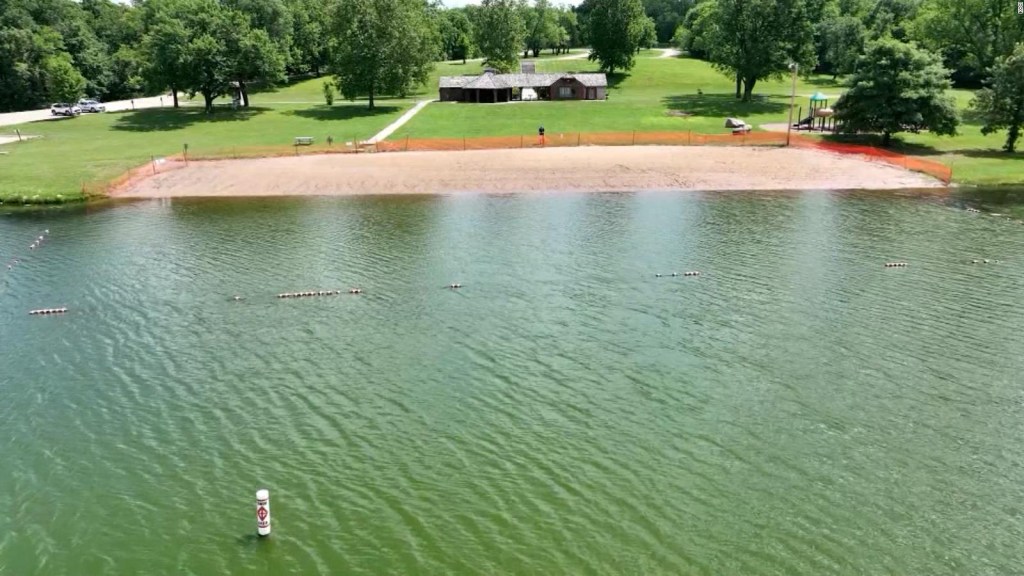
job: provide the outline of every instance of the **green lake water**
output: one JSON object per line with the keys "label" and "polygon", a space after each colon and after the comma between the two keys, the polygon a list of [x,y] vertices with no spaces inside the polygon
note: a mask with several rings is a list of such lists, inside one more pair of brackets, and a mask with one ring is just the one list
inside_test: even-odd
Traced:
{"label": "green lake water", "polygon": [[[963,210],[958,201],[889,193],[661,193],[150,201],[0,215],[0,567],[3,576],[137,574],[592,574],[820,575],[825,574],[1006,575],[1024,567],[1024,224]],[[255,490],[270,489],[273,536],[255,538]],[[275,293],[357,287],[363,294],[280,300]],[[28,316],[29,309],[68,306],[63,316]],[[27,247],[45,228],[51,231],[39,249]],[[699,270],[699,278],[654,275]],[[906,261],[908,268],[886,269],[887,261]]]}

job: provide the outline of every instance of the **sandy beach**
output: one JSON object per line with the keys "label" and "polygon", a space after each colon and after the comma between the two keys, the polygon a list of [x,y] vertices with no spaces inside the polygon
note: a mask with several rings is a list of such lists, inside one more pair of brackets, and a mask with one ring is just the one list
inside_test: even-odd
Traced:
{"label": "sandy beach", "polygon": [[561,191],[866,189],[886,189],[940,187],[942,183],[927,176],[863,158],[815,150],[788,148],[639,146],[633,147],[597,147],[328,155],[255,159],[200,161],[131,183],[112,195],[137,198],[448,193],[505,193]]}

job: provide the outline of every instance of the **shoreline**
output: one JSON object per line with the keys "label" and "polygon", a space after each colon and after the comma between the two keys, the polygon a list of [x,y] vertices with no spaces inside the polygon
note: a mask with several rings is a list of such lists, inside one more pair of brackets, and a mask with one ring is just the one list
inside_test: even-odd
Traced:
{"label": "shoreline", "polygon": [[943,183],[928,176],[857,156],[800,148],[705,146],[589,146],[576,148],[559,148],[318,155],[291,157],[195,161],[155,175],[134,179],[109,195],[113,198],[316,196],[489,193],[540,193],[558,191],[622,192],[660,190],[696,191],[737,190],[885,190],[946,187]]}

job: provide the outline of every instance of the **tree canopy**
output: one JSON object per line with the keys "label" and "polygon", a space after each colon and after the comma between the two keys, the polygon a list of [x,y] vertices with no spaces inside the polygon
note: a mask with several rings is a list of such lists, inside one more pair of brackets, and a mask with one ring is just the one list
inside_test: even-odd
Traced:
{"label": "tree canopy", "polygon": [[474,30],[465,10],[460,9],[444,10],[441,16],[440,29],[444,59],[449,60],[467,60],[475,50],[474,37]]}
{"label": "tree canopy", "polygon": [[591,52],[588,59],[599,62],[601,71],[613,73],[617,70],[629,71],[634,65],[634,55],[640,46],[643,39],[648,20],[640,0],[587,0],[590,4],[589,23]]}
{"label": "tree canopy", "polygon": [[949,71],[944,68],[938,56],[912,45],[888,38],[870,44],[858,64],[857,72],[852,76],[850,89],[835,104],[836,117],[843,132],[852,133],[868,132],[883,134],[883,146],[890,143],[892,134],[925,130],[941,135],[955,135],[959,122],[954,99],[945,92],[950,88]]}
{"label": "tree canopy", "polygon": [[792,62],[807,70],[814,66],[816,59],[814,50],[812,25],[806,15],[805,0],[716,0],[708,15],[707,30],[704,46],[713,65],[743,85],[742,97],[744,101],[749,100],[758,81],[773,77],[778,77],[787,72]]}
{"label": "tree canopy", "polygon": [[1008,152],[1014,152],[1024,121],[1024,43],[1018,43],[1010,56],[998,59],[993,69],[993,75],[989,86],[979,91],[972,103],[972,107],[983,119],[982,133],[987,135],[1005,129],[1008,133],[1003,149]]}
{"label": "tree canopy", "polygon": [[518,52],[523,47],[526,36],[526,27],[523,21],[521,8],[515,0],[483,0],[480,6],[474,13],[476,20],[473,24],[476,35],[476,43],[486,65],[503,72],[509,72],[516,68],[518,61]]}
{"label": "tree canopy", "polygon": [[375,106],[375,97],[382,94],[403,95],[415,85],[425,81],[436,59],[441,53],[441,39],[436,22],[428,11],[428,5],[420,0],[340,0],[334,7],[331,17],[331,64],[342,95],[350,100],[367,95],[370,110]]}

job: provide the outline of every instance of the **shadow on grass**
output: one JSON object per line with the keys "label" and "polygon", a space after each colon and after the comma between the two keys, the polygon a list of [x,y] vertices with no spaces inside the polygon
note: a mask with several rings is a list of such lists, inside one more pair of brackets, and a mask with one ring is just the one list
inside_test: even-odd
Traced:
{"label": "shadow on grass", "polygon": [[788,98],[784,96],[762,96],[756,95],[749,103],[738,100],[731,94],[703,94],[701,95],[685,95],[669,96],[662,99],[662,103],[668,110],[683,112],[696,116],[702,116],[714,118],[737,117],[756,114],[780,114],[788,109]]}
{"label": "shadow on grass", "polygon": [[372,110],[366,105],[353,104],[349,105],[330,106],[320,105],[298,110],[289,110],[281,113],[286,116],[293,116],[322,121],[339,121],[357,118],[370,117],[395,113],[401,109],[396,106],[377,106]]}
{"label": "shadow on grass", "polygon": [[832,79],[831,77],[823,76],[813,76],[800,79],[803,83],[821,88],[845,88],[844,79]]}
{"label": "shadow on grass", "polygon": [[[907,142],[895,135],[888,149],[898,153],[917,156],[961,155],[972,158],[983,158],[1005,160],[1024,160],[1024,151],[1018,151],[1014,153],[1008,153],[999,148],[990,148],[938,149],[931,145]],[[866,145],[884,149],[881,135],[873,134],[827,134],[822,136],[823,140],[840,143],[857,144]]]}
{"label": "shadow on grass", "polygon": [[628,77],[628,74],[618,72],[606,75],[607,81],[607,88],[610,90],[616,90],[621,83]]}
{"label": "shadow on grass", "polygon": [[113,112],[119,116],[113,125],[114,130],[142,132],[179,130],[198,123],[209,123],[246,121],[271,109],[257,107],[241,108],[236,110],[226,107],[215,107],[214,113],[206,114],[202,107],[188,107],[176,109],[171,108],[151,109],[121,112]]}

